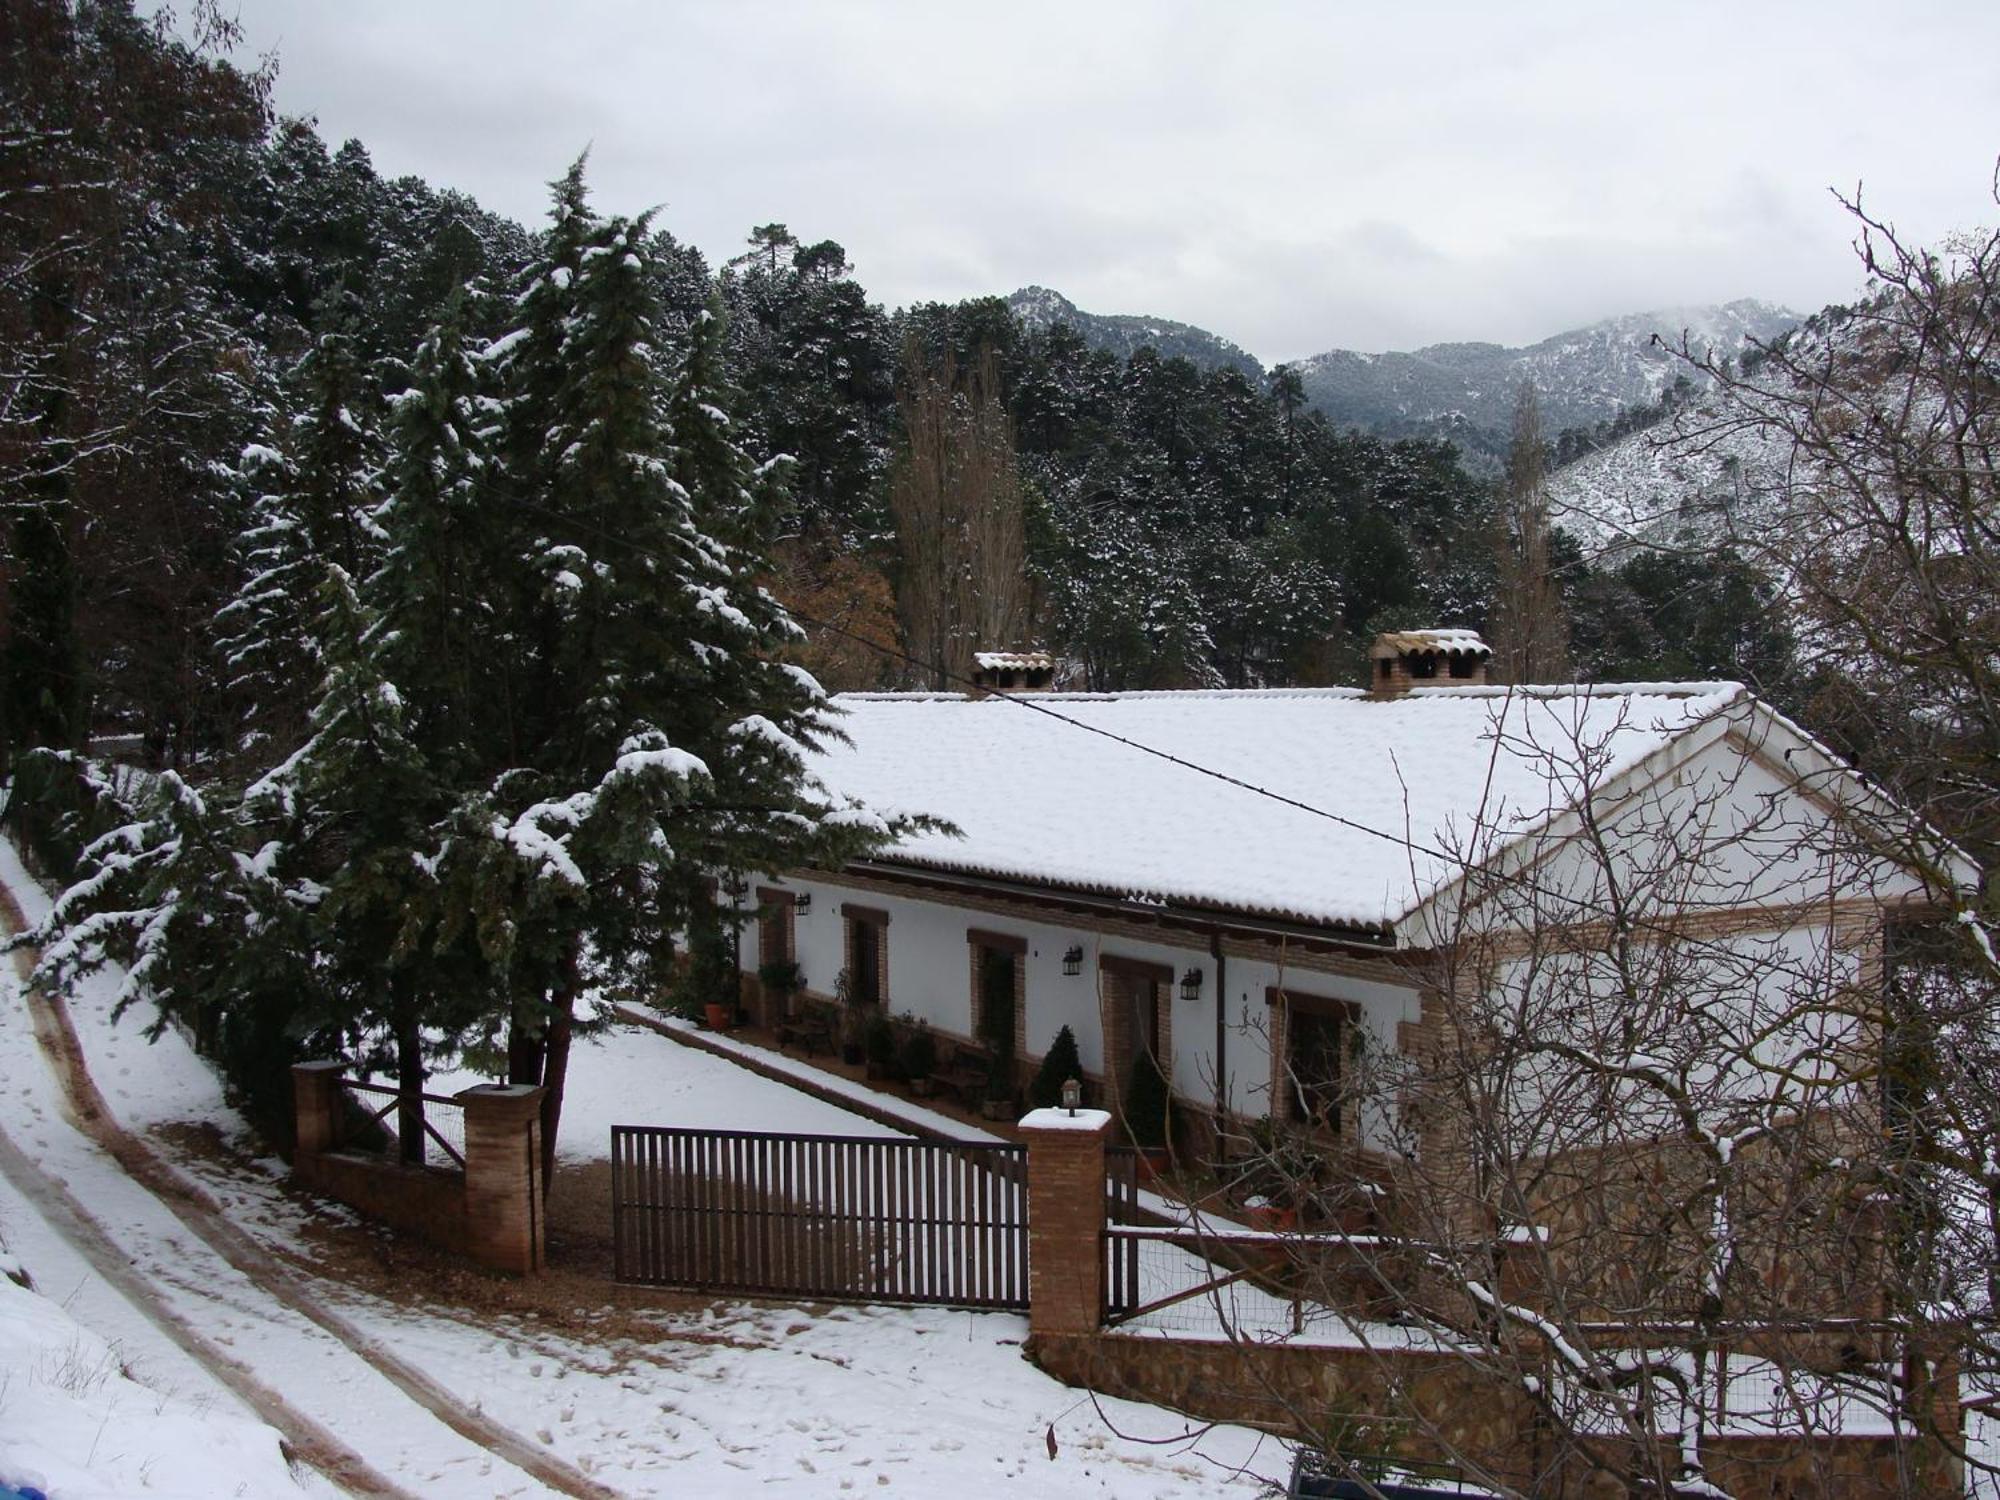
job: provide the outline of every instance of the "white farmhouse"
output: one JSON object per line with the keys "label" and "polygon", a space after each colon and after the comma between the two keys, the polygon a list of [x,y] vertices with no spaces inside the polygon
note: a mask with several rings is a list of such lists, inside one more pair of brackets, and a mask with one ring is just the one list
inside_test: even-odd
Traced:
{"label": "white farmhouse", "polygon": [[[1600,1034],[1591,1005],[1635,1004],[1619,955],[1689,945],[1712,961],[1675,966],[1675,983],[1717,989],[1742,1013],[1747,1058],[1854,1042],[1815,1029],[1806,982],[1832,995],[1874,976],[1885,918],[1925,897],[1925,884],[1892,852],[1895,811],[1740,685],[1716,682],[1505,688],[1484,684],[1486,648],[1469,632],[1409,632],[1377,643],[1372,689],[840,696],[847,744],[828,747],[812,768],[826,784],[883,812],[932,814],[954,831],[921,833],[841,870],[791,872],[746,891],[744,969],[795,959],[805,988],[790,1005],[847,1001],[926,1021],[947,1045],[1010,1033],[1024,1081],[1063,1025],[1073,1029],[1091,1090],[1114,1109],[1141,1048],[1159,1059],[1193,1150],[1264,1117],[1303,1123],[1369,1159],[1403,1153],[1417,1132],[1394,1088],[1357,1089],[1356,1076],[1390,1079],[1450,1026],[1454,995],[1564,982],[1578,1036]],[[981,1011],[1011,995],[1012,1027],[986,1025]]]}

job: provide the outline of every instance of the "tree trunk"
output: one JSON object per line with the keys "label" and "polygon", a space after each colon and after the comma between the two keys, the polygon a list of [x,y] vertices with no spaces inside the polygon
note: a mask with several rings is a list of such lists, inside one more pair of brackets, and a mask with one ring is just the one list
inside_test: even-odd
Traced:
{"label": "tree trunk", "polygon": [[426,1154],[422,1092],[425,1076],[419,1011],[408,991],[408,979],[398,976],[391,981],[394,998],[394,1028],[397,1051],[399,1101],[397,1129],[400,1159],[407,1164],[422,1164]]}
{"label": "tree trunk", "polygon": [[542,1191],[545,1200],[553,1178],[557,1143],[575,1015],[575,1006],[580,987],[578,957],[573,950],[566,963],[564,985],[552,998],[543,1047],[542,1082],[545,1090],[542,1103]]}
{"label": "tree trunk", "polygon": [[507,1046],[508,1082],[515,1085],[539,1086],[542,1081],[546,1048],[545,1028],[537,1018],[526,1013],[526,1001],[516,1001],[510,1021]]}

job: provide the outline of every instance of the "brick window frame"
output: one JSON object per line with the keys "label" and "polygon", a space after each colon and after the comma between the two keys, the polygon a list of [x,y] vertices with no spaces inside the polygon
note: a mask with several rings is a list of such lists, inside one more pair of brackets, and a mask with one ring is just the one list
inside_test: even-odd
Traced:
{"label": "brick window frame", "polygon": [[1348,1082],[1346,1072],[1361,1036],[1361,1007],[1352,1001],[1270,985],[1266,990],[1271,1063],[1270,1083],[1273,1119],[1301,1124],[1313,1123],[1314,1117],[1303,1109],[1293,1059],[1294,1039],[1304,1028],[1294,1028],[1294,1014],[1308,1016],[1321,1026],[1330,1021],[1336,1025],[1335,1060],[1339,1071],[1329,1086],[1339,1105],[1318,1118],[1328,1133],[1352,1140],[1358,1127],[1357,1104],[1351,1092],[1343,1092]]}
{"label": "brick window frame", "polygon": [[1017,935],[972,927],[967,932],[969,969],[971,1037],[977,1041],[985,1038],[983,954],[987,951],[1006,953],[1012,958],[1013,992],[1013,1053],[1017,1061],[1028,1062],[1027,1035],[1026,972],[1027,940]]}
{"label": "brick window frame", "polygon": [[780,888],[760,887],[754,891],[758,902],[757,921],[759,968],[768,963],[797,962],[794,893]]}
{"label": "brick window frame", "polygon": [[1156,1057],[1171,1097],[1173,1093],[1172,1004],[1176,979],[1172,965],[1114,954],[1100,954],[1098,961],[1099,1004],[1105,1091],[1109,1108],[1118,1110],[1133,1058],[1133,1012],[1138,1004],[1139,986],[1152,985]]}
{"label": "brick window frame", "polygon": [[852,986],[862,972],[859,961],[864,944],[872,945],[875,977],[875,994],[870,997],[849,992],[852,1003],[876,1003],[886,1008],[889,1004],[890,986],[888,931],[890,916],[885,910],[849,902],[842,905],[843,931],[843,966]]}

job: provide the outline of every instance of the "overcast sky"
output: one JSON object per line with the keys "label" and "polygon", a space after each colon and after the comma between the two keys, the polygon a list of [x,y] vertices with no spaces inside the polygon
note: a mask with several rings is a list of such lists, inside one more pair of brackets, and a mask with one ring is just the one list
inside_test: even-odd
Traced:
{"label": "overcast sky", "polygon": [[596,203],[609,212],[663,205],[662,223],[718,262],[734,254],[751,225],[781,220],[804,239],[842,242],[871,296],[892,305],[1050,285],[1090,311],[1151,313],[1205,326],[1271,362],[1339,346],[1375,350],[1460,338],[1522,343],[1614,313],[1756,296],[1807,311],[1856,290],[1850,230],[1826,189],[1864,183],[1870,205],[1922,240],[1994,220],[1990,183],[2000,144],[2000,3],[1650,3],[1159,3],[667,3],[663,0],[239,0],[248,51],[277,53],[279,109],[316,117],[331,143],[358,135],[381,171],[466,189],[495,211],[539,223],[549,181],[588,144]]}

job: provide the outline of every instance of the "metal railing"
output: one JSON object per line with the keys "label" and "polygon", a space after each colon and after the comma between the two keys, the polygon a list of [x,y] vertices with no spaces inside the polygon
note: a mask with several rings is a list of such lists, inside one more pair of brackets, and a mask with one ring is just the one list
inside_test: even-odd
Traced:
{"label": "metal railing", "polygon": [[831,1136],[619,1126],[612,1129],[614,1275],[621,1281],[818,1298],[1018,1309],[1027,1307],[1026,1151],[1017,1146]]}

